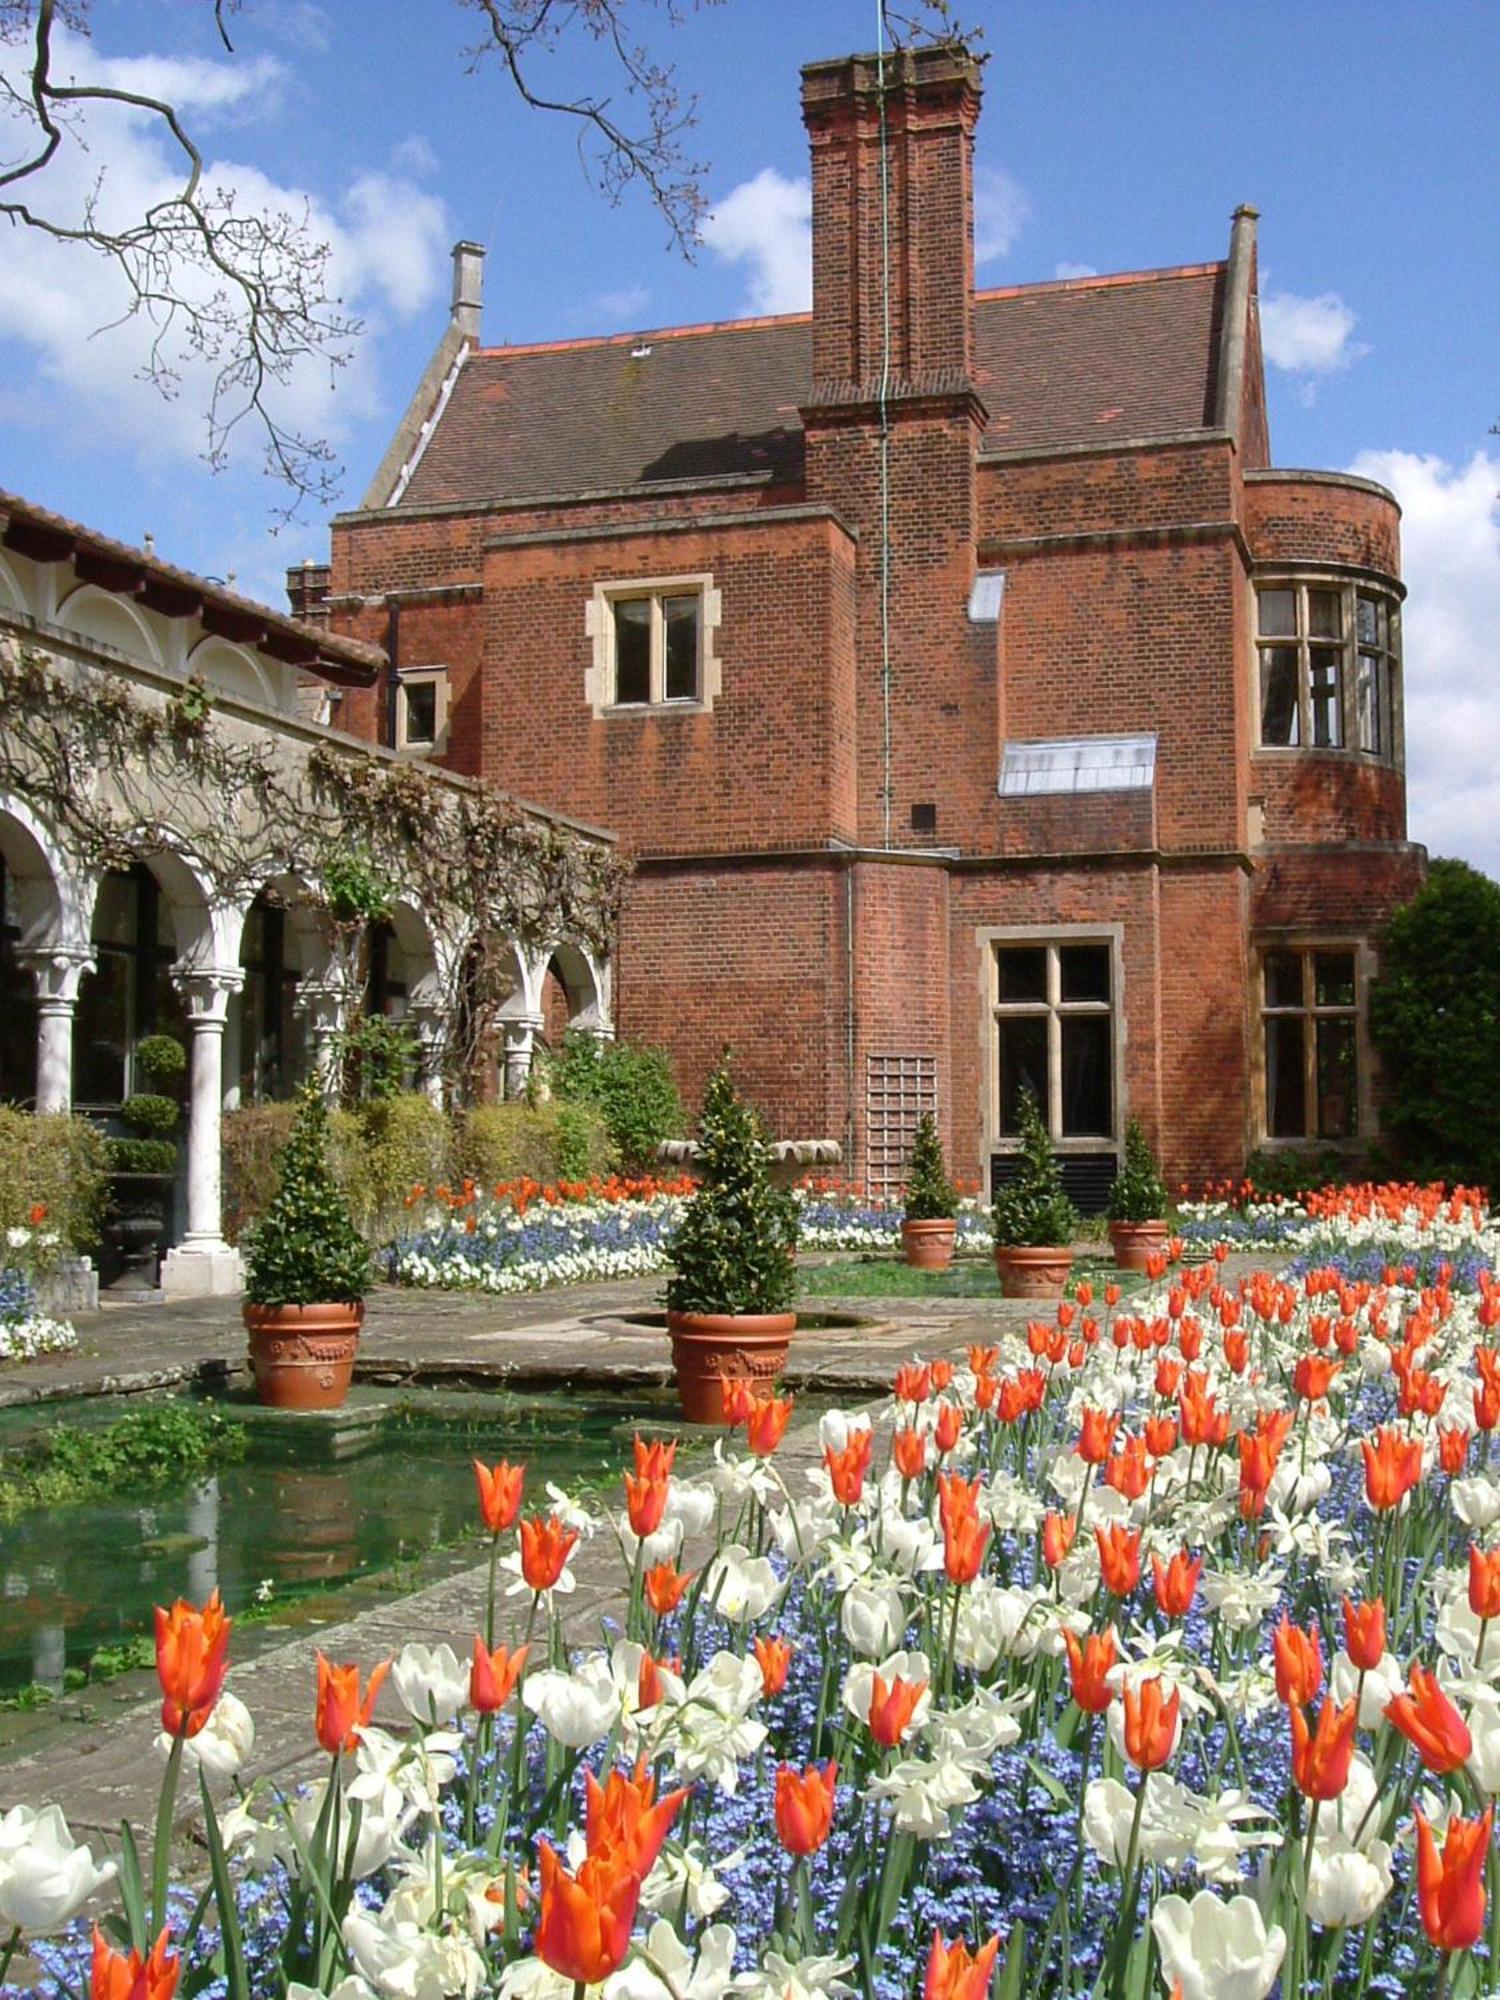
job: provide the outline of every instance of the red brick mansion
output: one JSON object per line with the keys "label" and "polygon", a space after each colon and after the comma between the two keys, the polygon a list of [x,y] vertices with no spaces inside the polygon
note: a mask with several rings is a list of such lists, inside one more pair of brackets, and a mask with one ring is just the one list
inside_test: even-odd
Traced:
{"label": "red brick mansion", "polygon": [[1271,469],[1257,309],[1254,210],[1237,211],[1223,262],[976,292],[970,171],[980,75],[960,52],[813,63],[801,78],[813,183],[813,312],[522,347],[483,345],[477,248],[457,247],[453,318],[363,506],[334,521],[330,567],[292,572],[294,606],[389,654],[378,685],[345,693],[338,724],[613,829],[634,859],[613,988],[620,1031],[669,1049],[690,1102],[724,1044],[777,1135],[838,1137],[854,1172],[881,1186],[898,1177],[917,1111],[935,1107],[957,1171],[987,1178],[1013,1145],[1022,1084],[1037,1089],[1076,1195],[1102,1197],[1130,1114],[1140,1115],[1173,1178],[1232,1172],[1256,1146],[1368,1142],[1375,1119],[1364,1019],[1374,934],[1419,881],[1424,855],[1405,838],[1398,507],[1383,488],[1342,474]]}

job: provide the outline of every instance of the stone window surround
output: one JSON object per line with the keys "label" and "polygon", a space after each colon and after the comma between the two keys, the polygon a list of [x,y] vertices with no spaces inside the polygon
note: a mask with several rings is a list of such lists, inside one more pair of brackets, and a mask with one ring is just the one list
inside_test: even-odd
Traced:
{"label": "stone window surround", "polygon": [[981,993],[980,1019],[982,1100],[982,1157],[1020,1152],[1020,1141],[999,1131],[1000,1084],[996,1025],[1001,1012],[998,997],[998,947],[1017,945],[1045,946],[1089,943],[1109,946],[1111,956],[1112,1086],[1114,1134],[1052,1139],[1053,1149],[1058,1156],[1095,1156],[1112,1150],[1119,1154],[1128,1110],[1125,1079],[1127,1032],[1124,999],[1123,924],[1106,922],[976,927]]}
{"label": "stone window surround", "polygon": [[[1254,1022],[1250,1043],[1253,1145],[1269,1152],[1322,1152],[1362,1149],[1379,1137],[1374,1054],[1368,1027],[1368,994],[1378,966],[1375,948],[1368,938],[1346,932],[1322,933],[1299,929],[1282,933],[1260,932],[1253,941],[1250,997]],[[1354,954],[1357,1088],[1357,1122],[1355,1135],[1345,1138],[1271,1136],[1268,1131],[1264,1022],[1266,1017],[1264,961],[1269,952],[1294,952],[1306,957],[1315,951],[1348,951]]]}
{"label": "stone window surround", "polygon": [[[711,713],[722,687],[722,665],[716,651],[715,637],[722,618],[722,599],[709,572],[609,579],[596,583],[585,607],[585,631],[592,644],[592,660],[585,677],[585,695],[595,718]],[[614,699],[614,604],[620,600],[693,594],[700,598],[698,698],[694,700],[677,699],[646,703],[618,704]]]}
{"label": "stone window surround", "polygon": [[[1344,566],[1279,561],[1254,568],[1249,594],[1250,648],[1253,678],[1253,747],[1255,755],[1348,757],[1405,772],[1404,703],[1404,651],[1402,637],[1402,591],[1386,577]],[[1298,593],[1299,707],[1303,740],[1293,745],[1270,743],[1262,740],[1262,674],[1259,592],[1286,588]],[[1337,745],[1315,745],[1309,740],[1310,692],[1308,687],[1305,589],[1337,591],[1342,601],[1343,636],[1338,648],[1341,661],[1341,715],[1343,740]],[[1362,595],[1379,598],[1387,605],[1389,641],[1389,751],[1377,752],[1359,748],[1355,685],[1358,655],[1356,599]]]}
{"label": "stone window surround", "polygon": [[[394,725],[394,749],[410,756],[433,756],[446,749],[448,722],[449,690],[449,668],[441,663],[397,668]],[[418,685],[432,685],[436,689],[434,731],[432,739],[407,740],[407,689]]]}

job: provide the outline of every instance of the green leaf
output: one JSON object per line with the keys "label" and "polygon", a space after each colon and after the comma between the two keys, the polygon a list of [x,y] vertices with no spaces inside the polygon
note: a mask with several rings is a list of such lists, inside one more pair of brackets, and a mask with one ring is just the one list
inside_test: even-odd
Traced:
{"label": "green leaf", "polygon": [[233,1883],[213,1801],[201,1764],[199,1771],[206,1843],[209,1851],[212,1887],[221,1929],[227,2000],[250,2000],[242,1939]]}

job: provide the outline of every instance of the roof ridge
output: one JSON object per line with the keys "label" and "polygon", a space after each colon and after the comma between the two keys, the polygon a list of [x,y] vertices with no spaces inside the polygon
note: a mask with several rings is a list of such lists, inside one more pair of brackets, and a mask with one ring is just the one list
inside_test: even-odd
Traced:
{"label": "roof ridge", "polygon": [[975,290],[975,302],[1015,297],[1028,294],[1099,289],[1215,275],[1223,271],[1226,265],[1222,259],[1193,265],[1148,268],[1135,271],[1033,281],[1016,285]]}
{"label": "roof ridge", "polygon": [[792,313],[754,316],[740,319],[698,322],[605,335],[595,335],[535,342],[505,343],[472,349],[471,359],[504,355],[574,351],[717,333],[764,329],[778,326],[811,323],[811,310]]}

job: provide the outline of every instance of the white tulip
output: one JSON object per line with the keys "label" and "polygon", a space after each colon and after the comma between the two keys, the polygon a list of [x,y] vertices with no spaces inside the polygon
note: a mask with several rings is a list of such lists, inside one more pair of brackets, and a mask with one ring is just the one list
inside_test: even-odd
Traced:
{"label": "white tulip", "polygon": [[445,1643],[433,1648],[415,1641],[405,1646],[392,1664],[391,1681],[399,1700],[413,1720],[424,1726],[453,1719],[468,1700],[469,1666],[460,1663],[451,1647]]}
{"label": "white tulip", "polygon": [[1315,1842],[1306,1891],[1306,1910],[1310,1920],[1327,1929],[1367,1924],[1388,1895],[1392,1885],[1392,1849],[1384,1840],[1373,1840],[1362,1850],[1337,1837],[1326,1841],[1320,1835]]}
{"label": "white tulip", "polygon": [[889,1653],[899,1645],[907,1624],[907,1612],[900,1587],[893,1583],[855,1583],[845,1592],[840,1615],[843,1632],[854,1653],[871,1660]]}
{"label": "white tulip", "polygon": [[751,1624],[763,1618],[779,1599],[783,1586],[767,1557],[753,1557],[745,1546],[733,1542],[720,1550],[706,1570],[703,1582],[703,1603],[733,1624]]}
{"label": "white tulip", "polygon": [[350,1911],[343,1921],[342,1936],[357,1972],[380,1994],[395,2000],[452,2000],[455,1995],[471,2000],[485,1975],[485,1964],[467,1934],[436,1934],[404,1921],[385,1921],[357,1908]]}
{"label": "white tulip", "polygon": [[[1385,1710],[1390,1700],[1405,1690],[1405,1673],[1394,1655],[1387,1651],[1376,1666],[1365,1674],[1360,1699],[1358,1725],[1362,1730],[1377,1731],[1386,1727]],[[1360,1672],[1344,1649],[1340,1649],[1334,1656],[1330,1669],[1330,1695],[1341,1705],[1352,1699],[1360,1682]]]}
{"label": "white tulip", "polygon": [[372,1989],[359,1976],[351,1974],[340,1980],[336,1986],[328,1990],[308,1986],[294,1981],[289,1984],[287,1991],[287,2000],[374,2000]]}
{"label": "white tulip", "polygon": [[680,1522],[685,1535],[699,1535],[707,1532],[713,1521],[716,1505],[716,1497],[710,1485],[674,1478],[670,1484],[665,1511],[665,1520]]}
{"label": "white tulip", "polygon": [[1485,1532],[1500,1521],[1500,1483],[1486,1473],[1453,1480],[1449,1490],[1452,1506],[1459,1519],[1476,1534]]}
{"label": "white tulip", "polygon": [[1188,1902],[1178,1894],[1164,1897],[1151,1913],[1151,1925],[1160,1951],[1166,1984],[1180,1981],[1184,2000],[1264,2000],[1274,1983],[1286,1950],[1286,1934],[1278,1924],[1268,1931],[1259,1907],[1252,1898],[1239,1894],[1226,1902],[1205,1889]]}
{"label": "white tulip", "polygon": [[[221,1693],[204,1727],[196,1735],[183,1740],[183,1758],[188,1765],[201,1767],[211,1778],[226,1779],[236,1775],[252,1753],[255,1739],[255,1724],[245,1704],[226,1688]],[[156,1737],[155,1750],[164,1759],[169,1756],[175,1738],[163,1730]]]}
{"label": "white tulip", "polygon": [[116,1873],[113,1861],[97,1866],[88,1847],[73,1840],[61,1810],[53,1804],[39,1812],[19,1804],[0,1818],[0,1926],[44,1933],[64,1927]]}
{"label": "white tulip", "polygon": [[571,1674],[549,1669],[525,1677],[521,1694],[526,1707],[536,1714],[549,1734],[565,1747],[579,1751],[605,1739],[621,1715],[620,1692],[613,1680],[607,1660],[601,1655],[590,1655]]}

